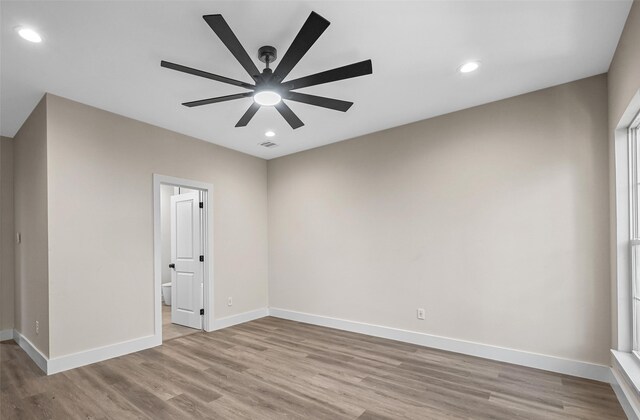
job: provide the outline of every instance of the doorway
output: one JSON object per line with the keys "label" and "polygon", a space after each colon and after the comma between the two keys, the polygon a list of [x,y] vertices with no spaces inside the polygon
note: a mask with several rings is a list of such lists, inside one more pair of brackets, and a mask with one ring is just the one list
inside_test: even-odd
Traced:
{"label": "doorway", "polygon": [[154,251],[155,325],[155,335],[165,341],[209,329],[212,307],[213,274],[212,265],[212,238],[212,185],[200,182],[154,174]]}

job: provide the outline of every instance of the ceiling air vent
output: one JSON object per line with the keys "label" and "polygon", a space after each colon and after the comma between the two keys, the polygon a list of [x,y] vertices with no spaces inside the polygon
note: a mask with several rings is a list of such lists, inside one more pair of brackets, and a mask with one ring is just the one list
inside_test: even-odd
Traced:
{"label": "ceiling air vent", "polygon": [[277,147],[278,145],[275,143],[268,141],[264,141],[266,142],[259,143],[259,145],[264,147],[269,148]]}

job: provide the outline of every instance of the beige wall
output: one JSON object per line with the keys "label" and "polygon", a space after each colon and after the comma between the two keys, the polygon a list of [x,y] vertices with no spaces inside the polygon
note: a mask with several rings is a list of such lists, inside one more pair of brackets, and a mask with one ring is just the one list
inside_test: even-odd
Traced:
{"label": "beige wall", "polygon": [[[595,363],[608,364],[610,323],[608,234],[607,77],[601,75],[269,161],[269,272],[270,306],[437,335]],[[415,319],[418,307],[426,308],[426,321]]]}
{"label": "beige wall", "polygon": [[[608,75],[608,113],[609,131],[610,181],[611,235],[612,239],[611,254],[611,261],[617,261],[617,250],[616,231],[617,225],[615,197],[616,189],[616,184],[614,150],[614,132],[623,114],[627,108],[632,98],[640,88],[640,2],[636,0],[633,3],[611,64]],[[617,272],[616,264],[611,264],[612,313],[612,348],[618,348],[620,343],[618,339],[617,298],[616,280]]]}
{"label": "beige wall", "polygon": [[13,240],[14,236],[13,183],[13,139],[0,136],[0,331],[5,330],[10,330],[14,328],[14,244]]}
{"label": "beige wall", "polygon": [[[45,356],[49,356],[49,313],[48,230],[47,201],[47,100],[45,96],[36,107],[16,135],[13,142],[14,154],[14,209],[15,231],[21,234],[22,242],[15,247],[15,328],[38,348]],[[39,321],[39,333],[36,334],[35,321]]]}
{"label": "beige wall", "polygon": [[640,1],[636,0],[633,3],[611,64],[608,75],[609,103],[609,122],[611,132],[616,126],[634,94],[640,89]]}
{"label": "beige wall", "polygon": [[[267,224],[266,161],[52,95],[48,95],[49,219],[51,331],[51,358],[153,334],[153,241],[152,174],[156,173],[214,184],[214,298],[216,318],[267,307]],[[233,307],[226,306],[227,296],[233,296]]]}

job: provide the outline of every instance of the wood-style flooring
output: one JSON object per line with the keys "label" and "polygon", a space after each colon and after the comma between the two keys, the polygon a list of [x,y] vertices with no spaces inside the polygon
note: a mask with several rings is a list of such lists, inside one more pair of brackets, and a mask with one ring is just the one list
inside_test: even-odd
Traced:
{"label": "wood-style flooring", "polygon": [[163,342],[176,338],[199,332],[202,330],[195,329],[172,323],[171,320],[171,307],[163,304],[162,307],[162,320],[163,318],[162,332]]}
{"label": "wood-style flooring", "polygon": [[211,333],[200,332],[166,342],[162,346],[46,377],[12,340],[0,343],[0,419],[244,419],[489,419],[621,419],[625,416],[610,386],[606,384],[352,333],[268,317]]}

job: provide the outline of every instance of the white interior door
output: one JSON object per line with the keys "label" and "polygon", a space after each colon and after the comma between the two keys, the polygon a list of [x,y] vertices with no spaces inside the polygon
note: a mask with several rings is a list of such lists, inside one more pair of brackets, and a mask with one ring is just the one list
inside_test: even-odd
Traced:
{"label": "white interior door", "polygon": [[202,250],[200,197],[198,192],[183,194],[171,196],[171,259],[173,266],[171,277],[172,288],[171,286],[172,300],[171,315],[171,322],[193,328],[202,329],[202,318],[200,311],[203,307],[203,263],[199,257],[203,254]]}

